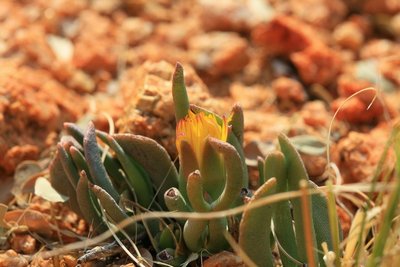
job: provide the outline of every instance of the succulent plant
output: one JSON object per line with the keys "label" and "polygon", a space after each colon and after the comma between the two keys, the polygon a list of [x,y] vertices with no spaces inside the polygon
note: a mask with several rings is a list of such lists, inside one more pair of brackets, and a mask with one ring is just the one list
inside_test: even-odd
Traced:
{"label": "succulent plant", "polygon": [[[320,192],[310,196],[305,193],[303,201],[298,197],[276,203],[270,207],[266,206],[254,209],[245,210],[240,225],[239,246],[247,253],[257,266],[273,266],[270,244],[270,221],[273,221],[275,237],[279,247],[280,256],[283,266],[296,266],[313,262],[315,266],[325,266],[324,255],[321,251],[321,244],[325,242],[329,250],[333,252],[333,238],[331,234],[327,198]],[[318,190],[317,186],[309,180],[306,170],[299,154],[287,136],[281,133],[278,137],[281,151],[270,152],[263,161],[261,158],[259,166],[260,176],[263,184],[255,193],[249,203],[266,196],[285,192],[302,190],[301,184],[310,189]],[[264,249],[263,253],[255,252],[254,247],[255,243]]]}
{"label": "succulent plant", "polygon": [[[179,190],[174,188],[167,191],[165,198],[170,210],[205,212],[225,210],[241,204],[240,197],[240,189],[248,186],[247,170],[244,163],[242,146],[243,138],[243,113],[239,106],[235,106],[229,118],[220,117],[213,113],[189,104],[183,78],[183,70],[178,64],[173,81],[173,92],[177,122],[176,139],[180,161]],[[306,201],[302,201],[299,197],[254,209],[246,208],[241,219],[239,230],[239,245],[258,266],[273,266],[273,257],[271,251],[271,222],[273,222],[275,235],[280,247],[280,255],[284,266],[294,266],[312,261],[324,266],[323,253],[315,253],[322,250],[321,243],[326,242],[329,250],[333,249],[326,197],[321,194],[314,194],[310,196],[305,195]],[[299,191],[301,182],[305,182],[308,188],[317,190],[317,186],[310,181],[300,156],[293,145],[285,135],[281,134],[278,139],[281,149],[266,156],[265,160],[261,160],[259,165],[261,185],[248,203],[249,208],[254,201],[269,195],[292,191]],[[221,251],[227,245],[222,232],[229,230],[226,218],[207,220],[190,219],[185,222],[183,235],[186,246],[193,252],[205,249],[211,252]],[[262,253],[255,247],[264,249]],[[305,249],[310,248],[311,252]]]}
{"label": "succulent plant", "polygon": [[[242,188],[248,185],[247,171],[244,161],[243,151],[241,146],[243,133],[243,114],[240,106],[235,106],[229,118],[222,117],[196,106],[190,106],[183,78],[183,68],[178,63],[173,80],[173,93],[177,123],[176,140],[180,161],[179,180],[179,187],[170,189],[165,195],[165,201],[170,210],[204,212],[226,210],[237,205],[241,204],[240,193]],[[215,253],[229,247],[223,233],[228,230],[228,218],[222,218],[209,220],[188,219],[184,223],[183,238],[188,249],[193,252],[204,250]]]}
{"label": "succulent plant", "polygon": [[[69,135],[63,138],[57,146],[57,151],[50,168],[50,179],[53,187],[63,194],[69,197],[68,203],[73,210],[93,226],[93,230],[99,234],[107,229],[102,211],[103,208],[108,220],[116,225],[134,213],[146,212],[148,210],[162,210],[165,206],[163,195],[166,190],[172,186],[177,186],[178,174],[165,149],[155,141],[146,137],[130,134],[118,134],[110,135],[104,132],[96,131],[94,126],[91,122],[84,134],[75,124],[65,123],[65,129]],[[141,224],[131,224],[125,228],[126,233],[133,237],[145,235],[145,227]],[[156,235],[158,231],[157,223],[149,223],[150,235]],[[112,150],[108,152],[104,146],[100,146],[97,141],[97,137]],[[129,203],[134,203],[133,207],[129,207]]]}
{"label": "succulent plant", "polygon": [[[66,123],[65,128],[68,136],[62,138],[57,147],[57,152],[50,168],[50,176],[53,187],[63,194],[69,196],[68,203],[73,210],[87,220],[98,234],[108,229],[108,221],[117,224],[134,214],[156,210],[163,210],[200,213],[227,210],[243,204],[242,189],[248,187],[248,175],[242,147],[243,142],[244,122],[242,109],[235,104],[229,117],[221,116],[197,106],[190,105],[185,85],[182,66],[178,63],[173,77],[172,92],[175,105],[176,129],[176,144],[179,156],[179,172],[171,160],[165,149],[152,139],[134,134],[109,134],[97,130],[91,122],[84,133],[74,124]],[[278,244],[280,257],[284,266],[295,266],[299,264],[314,263],[324,266],[323,254],[319,253],[322,242],[326,242],[331,251],[334,241],[331,235],[327,201],[322,194],[308,194],[308,189],[317,190],[317,186],[309,180],[302,161],[294,146],[285,135],[281,134],[279,138],[280,149],[259,160],[260,186],[254,193],[241,215],[230,218],[191,218],[165,221],[161,224],[156,221],[145,221],[128,225],[123,231],[130,236],[139,237],[149,236],[157,255],[157,260],[177,267],[184,262],[190,253],[205,251],[215,253],[230,248],[225,236],[226,231],[239,230],[239,246],[257,266],[273,266],[274,260],[272,253],[274,244]],[[265,197],[290,191],[303,191],[302,197],[295,197],[269,205],[252,208],[253,203]],[[229,222],[240,220],[240,225]]]}

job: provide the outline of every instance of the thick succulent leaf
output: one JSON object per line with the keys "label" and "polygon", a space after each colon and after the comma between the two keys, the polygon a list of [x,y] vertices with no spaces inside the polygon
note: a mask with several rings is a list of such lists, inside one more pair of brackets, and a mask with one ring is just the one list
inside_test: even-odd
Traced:
{"label": "thick succulent leaf", "polygon": [[150,208],[154,195],[151,184],[149,180],[148,175],[140,170],[139,166],[134,162],[135,160],[130,157],[113,137],[103,132],[98,131],[97,133],[101,140],[107,144],[114,151],[116,156],[121,164],[126,175],[125,174],[126,181],[130,187],[130,188],[138,203],[142,206],[146,208]]}
{"label": "thick succulent leaf", "polygon": [[204,147],[201,164],[200,168],[203,181],[204,190],[211,196],[212,200],[216,200],[222,192],[224,188],[226,178],[225,175],[225,170],[224,163],[220,154],[214,149],[210,143],[206,140]]}
{"label": "thick succulent leaf", "polygon": [[164,195],[164,199],[168,210],[172,211],[187,212],[191,211],[190,207],[186,202],[184,198],[178,189],[173,187],[166,191]]}
{"label": "thick succulent leaf", "polygon": [[[333,242],[330,229],[329,212],[327,199],[324,195],[320,194],[314,194],[311,196],[312,206],[312,211],[313,221],[318,249],[322,249],[321,245],[324,241],[327,243],[329,251],[334,251]],[[322,266],[326,266],[323,258],[324,254],[320,253],[318,254],[320,265]],[[310,188],[315,189],[319,188],[313,182],[309,181]],[[339,228],[341,233],[341,228],[339,223]]]}
{"label": "thick succulent leaf", "polygon": [[207,220],[191,219],[190,219],[186,221],[183,231],[183,237],[186,245],[188,249],[192,252],[198,252],[203,249],[204,249],[205,239],[206,241],[206,230],[208,222]]}
{"label": "thick succulent leaf", "polygon": [[[117,161],[116,161],[107,153],[105,158],[104,161],[104,165],[108,173],[113,179],[114,182],[119,186],[124,179],[123,176],[119,171],[121,168]],[[83,146],[84,138],[84,133],[76,124],[72,123],[64,123],[64,127],[68,134],[72,136],[81,146]],[[102,155],[104,151],[99,145],[98,147],[98,152],[101,156]],[[89,175],[89,172],[86,173]]]}
{"label": "thick succulent leaf", "polygon": [[219,219],[214,219],[209,221],[208,226],[208,234],[206,246],[207,251],[211,252],[212,253],[220,252],[221,251],[229,248],[229,244],[226,239],[224,234],[227,230],[227,219],[225,218],[217,218]]}
{"label": "thick succulent leaf", "polygon": [[178,173],[166,150],[154,140],[143,136],[127,134],[116,134],[112,136],[124,150],[126,154],[133,158],[148,174],[157,193],[157,198],[160,204],[162,204],[165,208],[163,195],[169,188],[178,186]]}
{"label": "thick succulent leaf", "polygon": [[247,187],[249,182],[248,174],[247,170],[246,159],[243,148],[236,136],[233,134],[231,130],[228,133],[228,135],[227,142],[233,146],[236,150],[241,160],[241,164],[243,171],[242,173],[243,177],[243,187]]}
{"label": "thick succulent leaf", "polygon": [[85,171],[85,173],[90,182],[94,182],[90,176],[89,173],[89,169],[85,159],[83,155],[76,147],[72,146],[69,148],[69,152],[73,161],[79,172],[84,171]]}
{"label": "thick succulent leaf", "polygon": [[[287,136],[281,133],[278,138],[281,150],[285,157],[286,162],[288,185],[288,191],[296,191],[300,190],[300,181],[304,180],[308,183],[309,179],[305,168],[302,160],[299,154]],[[303,262],[307,262],[306,243],[305,231],[302,208],[302,204],[300,198],[297,197],[290,200],[293,206],[293,215],[295,223],[295,229],[299,259]],[[315,232],[312,222],[312,237],[314,245],[316,245]],[[311,200],[309,200],[309,210],[312,212]],[[314,253],[314,262],[317,261],[316,257],[316,253]]]}
{"label": "thick succulent leaf", "polygon": [[180,162],[179,179],[178,181],[179,189],[185,199],[188,200],[187,195],[186,189],[187,181],[189,174],[196,170],[199,170],[199,165],[197,161],[197,159],[193,150],[191,146],[187,141],[183,140],[181,142],[179,154],[180,154]]}
{"label": "thick succulent leaf", "polygon": [[115,201],[119,201],[119,195],[112,183],[101,160],[99,152],[98,145],[96,139],[96,134],[94,124],[90,122],[86,133],[84,139],[84,152],[85,156],[88,166],[90,174],[96,185],[98,185],[110,194]]}
{"label": "thick succulent leaf", "polygon": [[53,188],[57,190],[61,194],[70,197],[66,203],[70,208],[78,214],[82,213],[81,212],[77,200],[76,192],[69,180],[61,162],[61,158],[59,153],[57,152],[49,168],[50,180],[51,185],[52,184]]}
{"label": "thick succulent leaf", "polygon": [[244,171],[242,166],[242,162],[238,153],[234,147],[228,143],[219,140],[215,138],[209,137],[208,141],[213,148],[219,153],[223,155],[225,165],[226,173],[226,181],[224,189],[220,196],[213,204],[213,210],[217,211],[227,209],[232,206],[235,202],[240,196],[241,188],[247,186],[247,182],[245,185],[244,177],[243,175]]}
{"label": "thick succulent leaf", "polygon": [[[101,206],[114,223],[117,224],[123,221],[129,217],[118,205],[116,201],[112,197],[112,196],[99,186],[91,184],[89,184],[89,187],[96,196],[100,202]],[[123,229],[132,236],[135,236],[140,233],[144,232],[143,226],[136,223],[132,223],[134,224],[130,224]]]}
{"label": "thick succulent leaf", "polygon": [[247,207],[243,213],[239,229],[239,244],[241,248],[257,266],[264,267],[273,267],[273,257],[270,245],[270,231],[271,221],[274,211],[274,205],[265,205],[257,208],[249,209],[248,207],[258,200],[268,196],[274,193],[276,185],[276,178],[271,178],[260,187],[257,190],[247,205]]}
{"label": "thick succulent leaf", "polygon": [[75,189],[79,179],[79,175],[78,170],[75,165],[70,155],[67,151],[68,150],[69,151],[70,144],[60,144],[60,142],[57,146],[57,151],[61,159],[61,162],[65,172],[72,186],[73,186]]}
{"label": "thick succulent leaf", "polygon": [[158,244],[158,249],[160,250],[168,248],[176,248],[176,238],[174,235],[174,225],[172,224],[165,226],[159,233]]}
{"label": "thick succulent leaf", "polygon": [[64,122],[64,128],[67,132],[70,135],[81,145],[83,146],[84,134],[84,133],[76,124],[72,123],[71,123],[66,122],[65,124]]}
{"label": "thick succulent leaf", "polygon": [[89,224],[93,225],[93,228],[96,233],[101,233],[107,230],[107,227],[102,218],[100,208],[97,201],[95,196],[91,190],[89,189],[88,178],[85,171],[81,171],[80,175],[80,179],[77,186],[77,200],[79,205],[82,212],[83,217]]}
{"label": "thick succulent leaf", "polygon": [[172,85],[172,89],[173,99],[175,110],[176,122],[184,118],[188,115],[189,107],[189,101],[185,85],[184,76],[184,71],[182,65],[179,63],[177,63],[175,69],[173,76]]}
{"label": "thick succulent leaf", "polygon": [[262,157],[258,156],[257,159],[257,168],[259,176],[259,186],[263,184],[265,181],[265,174],[264,165],[264,161]]}
{"label": "thick succulent leaf", "polygon": [[[289,202],[286,200],[275,203],[275,212],[273,216],[275,234],[282,248],[293,258],[298,259],[296,241],[292,220],[291,212]],[[276,193],[280,193],[287,192],[287,170],[284,155],[279,151],[275,151],[268,154],[265,159],[264,166],[264,172],[265,180],[275,177],[277,181],[276,189]],[[280,256],[284,266],[297,266],[284,252],[280,250]]]}
{"label": "thick succulent leaf", "polygon": [[188,176],[187,185],[187,190],[188,198],[193,209],[197,212],[207,212],[211,210],[210,206],[204,198],[203,182],[202,179],[200,172],[197,170],[193,172]]}
{"label": "thick succulent leaf", "polygon": [[236,104],[235,104],[232,110],[230,119],[229,124],[230,125],[232,126],[232,131],[233,133],[236,137],[241,145],[242,146],[243,145],[244,125],[244,118],[243,111],[240,105]]}

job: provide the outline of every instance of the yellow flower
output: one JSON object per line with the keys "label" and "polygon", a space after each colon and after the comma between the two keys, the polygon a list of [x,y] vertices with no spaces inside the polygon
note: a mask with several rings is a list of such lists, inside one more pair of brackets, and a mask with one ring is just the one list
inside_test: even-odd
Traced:
{"label": "yellow flower", "polygon": [[224,117],[220,126],[215,115],[213,114],[207,114],[203,112],[196,114],[189,110],[188,115],[183,119],[178,122],[176,130],[176,145],[180,154],[180,144],[182,140],[186,141],[190,145],[194,152],[199,163],[202,161],[204,147],[207,137],[213,137],[218,139],[222,141],[226,141],[228,133],[228,125],[227,121]]}

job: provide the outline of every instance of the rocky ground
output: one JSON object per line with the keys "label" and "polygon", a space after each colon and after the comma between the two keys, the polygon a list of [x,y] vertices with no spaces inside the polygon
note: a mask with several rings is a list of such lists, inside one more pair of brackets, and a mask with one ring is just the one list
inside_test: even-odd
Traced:
{"label": "rocky ground", "polygon": [[[18,228],[1,243],[0,266],[27,266],[29,256],[60,237],[57,233],[44,226],[53,223],[53,211],[59,215],[58,226],[62,229],[70,229],[83,236],[87,230],[85,223],[61,205],[52,206],[36,196],[22,209],[17,197],[32,190],[32,184],[26,183],[16,194],[15,185],[21,186],[22,180],[45,172],[65,121],[85,123],[93,119],[98,129],[108,130],[110,117],[117,131],[146,135],[155,139],[166,148],[173,159],[176,155],[174,133],[175,129],[171,90],[171,77],[176,61],[181,62],[185,68],[186,82],[191,102],[222,114],[228,114],[233,103],[240,103],[245,113],[245,149],[250,170],[254,169],[256,157],[275,148],[277,133],[284,132],[306,144],[300,151],[311,179],[321,184],[328,176],[325,146],[329,127],[333,119],[330,141],[330,159],[340,172],[339,184],[370,181],[400,109],[400,2],[391,0],[225,0],[221,1],[199,0],[107,0],[53,0],[3,0],[0,6],[0,201],[12,207],[7,219],[17,218],[28,206],[30,211],[26,217],[30,232]],[[60,257],[61,266],[75,266],[76,254]],[[52,266],[50,261],[35,259],[33,265]],[[348,227],[347,215],[342,211],[343,225]],[[377,89],[364,91],[350,98],[353,94],[370,87]],[[64,242],[77,239],[63,235]],[[389,152],[388,165],[395,159]],[[46,215],[35,221],[37,213]]]}

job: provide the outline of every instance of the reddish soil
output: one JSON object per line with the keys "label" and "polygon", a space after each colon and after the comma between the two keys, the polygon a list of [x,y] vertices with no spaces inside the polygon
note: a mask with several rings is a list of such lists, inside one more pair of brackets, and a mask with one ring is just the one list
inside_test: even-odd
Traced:
{"label": "reddish soil", "polygon": [[[222,114],[228,114],[234,103],[240,103],[245,113],[245,147],[250,161],[276,148],[276,135],[282,131],[291,136],[309,135],[325,142],[333,115],[338,110],[331,132],[331,159],[341,171],[341,184],[370,180],[399,112],[400,60],[400,4],[390,0],[347,1],[343,0],[271,0],[181,1],[163,0],[141,1],[117,0],[102,1],[70,0],[49,1],[41,0],[4,0],[0,6],[0,200],[9,205],[16,167],[23,161],[32,160],[39,162],[41,169],[45,171],[65,122],[94,120],[97,128],[108,130],[107,114],[114,120],[117,131],[145,135],[155,139],[166,148],[172,158],[176,158],[174,117],[171,90],[171,76],[176,62],[180,61],[185,67],[185,78],[191,102]],[[33,222],[27,224],[31,232],[22,229],[12,233],[0,250],[0,266],[27,266],[28,258],[45,244],[37,236],[43,236],[48,240],[59,240],[57,233],[50,231],[40,232],[43,227]],[[49,208],[45,201],[35,198],[29,205],[29,210],[42,214],[39,220],[79,234],[86,234],[85,223],[61,206]],[[328,177],[325,152],[315,155],[302,151],[302,156],[311,179],[320,184]],[[66,266],[76,266],[76,254],[59,258]],[[13,201],[9,207],[16,214],[9,214],[10,218],[26,208]],[[375,87],[377,91],[368,90],[349,99],[354,94],[368,87]],[[395,157],[390,151],[386,164],[390,167]],[[53,266],[51,261],[41,260],[40,266]],[[348,226],[349,217],[342,214],[343,224]],[[28,221],[37,215],[28,213]],[[60,215],[56,220],[50,210]],[[62,237],[66,243],[72,240],[68,237]],[[234,255],[226,261],[235,262]],[[249,166],[253,174],[254,163]]]}

